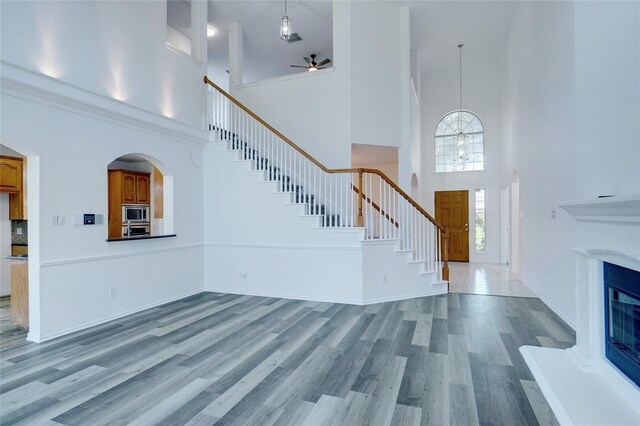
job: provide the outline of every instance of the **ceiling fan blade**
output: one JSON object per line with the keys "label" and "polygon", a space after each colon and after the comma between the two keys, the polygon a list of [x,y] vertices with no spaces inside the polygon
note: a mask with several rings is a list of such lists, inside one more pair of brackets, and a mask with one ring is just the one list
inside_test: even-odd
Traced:
{"label": "ceiling fan blade", "polygon": [[329,63],[331,63],[331,60],[327,58],[327,59],[324,60],[317,65],[319,67],[320,67]]}
{"label": "ceiling fan blade", "polygon": [[304,57],[304,59],[307,63],[308,64],[310,65],[312,61],[311,60],[309,57]]}
{"label": "ceiling fan blade", "polygon": [[307,69],[310,67],[302,66],[294,65],[290,65],[290,67],[304,68]]}

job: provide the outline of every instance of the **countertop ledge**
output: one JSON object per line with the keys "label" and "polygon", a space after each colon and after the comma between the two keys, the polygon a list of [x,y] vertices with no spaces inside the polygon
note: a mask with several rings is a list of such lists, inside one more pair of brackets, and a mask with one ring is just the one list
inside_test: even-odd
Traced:
{"label": "countertop ledge", "polygon": [[5,256],[5,259],[12,260],[24,261],[28,261],[28,257],[26,256]]}
{"label": "countertop ledge", "polygon": [[131,241],[137,241],[142,240],[157,239],[164,238],[175,237],[178,235],[176,234],[168,234],[166,235],[148,236],[132,237],[114,238],[106,239],[106,242],[110,242]]}

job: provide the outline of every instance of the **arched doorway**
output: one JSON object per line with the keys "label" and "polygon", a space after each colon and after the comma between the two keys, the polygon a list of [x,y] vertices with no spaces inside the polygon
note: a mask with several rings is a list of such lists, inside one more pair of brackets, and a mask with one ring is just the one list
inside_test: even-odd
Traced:
{"label": "arched doorway", "polygon": [[141,153],[129,153],[115,159],[107,165],[109,214],[108,221],[108,239],[120,239],[126,237],[160,236],[173,234],[173,177],[168,173],[167,168],[163,163],[151,156]]}
{"label": "arched doorway", "polygon": [[[17,180],[15,188],[9,188],[1,194],[0,235],[2,239],[2,265],[0,269],[2,293],[9,296],[8,301],[2,308],[8,310],[15,330],[12,334],[15,338],[9,342],[3,342],[3,346],[23,343],[25,339],[38,342],[40,331],[40,259],[39,255],[40,251],[39,172],[39,157],[34,153],[4,138],[0,142],[0,156],[13,161],[20,168],[20,172],[14,176]],[[12,258],[7,261],[4,256],[8,254]],[[13,166],[5,168],[15,170]]]}

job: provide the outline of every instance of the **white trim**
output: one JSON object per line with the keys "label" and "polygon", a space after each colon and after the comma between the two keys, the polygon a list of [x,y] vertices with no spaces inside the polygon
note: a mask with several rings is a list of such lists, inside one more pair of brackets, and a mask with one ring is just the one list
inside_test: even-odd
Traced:
{"label": "white trim", "polygon": [[560,425],[571,425],[575,424],[571,420],[555,392],[553,392],[552,388],[532,354],[541,348],[529,346],[521,346],[519,350],[526,364],[530,370],[533,376],[549,405],[556,417]]}
{"label": "white trim", "polygon": [[[426,291],[413,294],[398,296],[382,298],[367,299],[363,300],[362,305],[367,305],[387,302],[411,299],[438,295],[447,294],[446,282],[437,282],[431,285],[434,287],[430,291]],[[436,288],[439,286],[445,287],[442,289]]]}
{"label": "white trim", "polygon": [[284,299],[295,300],[299,300],[315,302],[332,303],[336,303],[356,305],[363,305],[362,301],[357,301],[337,299],[307,298],[303,298],[299,296],[295,296],[287,294],[278,293],[274,293],[252,292],[239,292],[228,289],[220,288],[216,288],[206,287],[204,291],[209,292],[254,296],[263,297],[275,297]]}
{"label": "white trim", "polygon": [[301,78],[314,77],[319,75],[323,75],[334,71],[336,67],[331,67],[325,69],[314,71],[316,72],[301,72],[294,74],[287,75],[270,78],[254,82],[240,84],[235,86],[235,89],[241,89],[264,85],[279,83],[279,82]]}
{"label": "white trim", "polygon": [[198,147],[203,147],[209,140],[208,132],[203,129],[198,129],[156,113],[141,108],[48,76],[4,61],[0,61],[2,70],[0,90],[2,94],[60,109],[80,115],[170,138],[180,143]]}
{"label": "white trim", "polygon": [[[362,243],[363,246],[378,245],[384,245],[393,243],[397,243],[396,244],[400,242],[400,238],[391,238],[387,239],[371,239],[363,240]],[[405,250],[396,250],[396,254],[414,253],[414,249],[407,249]]]}
{"label": "white trim", "polygon": [[190,54],[187,53],[183,51],[178,47],[168,41],[166,41],[166,47],[172,52],[179,55],[180,56],[190,60],[194,65],[198,66],[202,66],[204,64],[198,60]]}
{"label": "white trim", "polygon": [[624,223],[640,223],[640,195],[630,195],[628,196],[615,196],[603,198],[560,202],[558,206],[566,211],[578,221],[591,222]]}
{"label": "white trim", "polygon": [[37,343],[41,343],[66,335],[79,331],[117,319],[145,310],[185,298],[204,292],[201,288],[197,290],[174,297],[169,298],[164,300],[139,307],[120,313],[113,315],[78,326],[54,333],[46,335],[33,334],[29,332],[26,340]]}
{"label": "white trim", "polygon": [[[544,298],[540,296],[538,296],[536,292],[529,288],[534,294],[536,296],[533,296],[538,298],[550,309],[568,325],[575,331],[576,329],[576,324],[568,319],[565,315],[561,313],[561,311],[556,308],[549,302]],[[529,296],[523,296],[526,297],[531,297]]]}
{"label": "white trim", "polygon": [[600,261],[606,261],[610,263],[614,263],[627,268],[640,271],[640,252],[636,254],[636,256],[625,254],[625,249],[621,247],[611,246],[600,246],[596,247],[592,247],[587,249],[574,249],[575,253],[592,259],[596,259]]}
{"label": "white trim", "polygon": [[[58,266],[72,264],[92,262],[111,260],[126,257],[141,256],[176,251],[192,249],[202,247],[204,244],[198,243],[199,244],[194,244],[162,248],[147,250],[135,251],[113,254],[92,256],[70,259],[64,259],[41,262],[40,265],[41,268]],[[148,240],[139,240],[142,241],[150,241]]]}
{"label": "white trim", "polygon": [[292,249],[296,250],[300,249],[305,250],[356,250],[354,251],[362,250],[362,246],[335,246],[325,245],[327,246],[319,245],[296,245],[274,244],[255,244],[233,243],[205,243],[204,247],[220,247],[239,248],[262,249]]}
{"label": "white trim", "polygon": [[[266,292],[239,292],[228,289],[207,287],[205,291],[210,292],[265,297],[274,297],[292,300],[300,300],[316,302],[349,304],[363,306],[385,302],[402,300],[446,294],[446,282],[437,282],[432,285],[434,288],[428,291],[402,296],[382,298],[362,300],[357,301],[355,300],[315,298],[307,298],[280,293]],[[436,287],[443,286],[442,291]]]}

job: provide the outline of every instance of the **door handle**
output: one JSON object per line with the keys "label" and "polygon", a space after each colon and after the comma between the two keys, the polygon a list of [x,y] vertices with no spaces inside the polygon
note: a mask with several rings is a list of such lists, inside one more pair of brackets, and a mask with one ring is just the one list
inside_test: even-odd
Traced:
{"label": "door handle", "polygon": [[467,231],[469,231],[468,223],[465,223],[465,231],[469,232]]}

